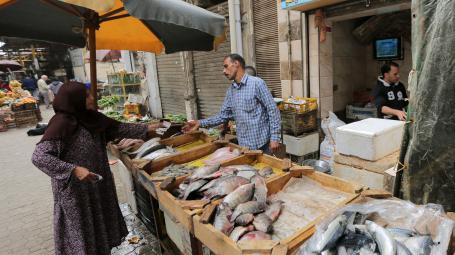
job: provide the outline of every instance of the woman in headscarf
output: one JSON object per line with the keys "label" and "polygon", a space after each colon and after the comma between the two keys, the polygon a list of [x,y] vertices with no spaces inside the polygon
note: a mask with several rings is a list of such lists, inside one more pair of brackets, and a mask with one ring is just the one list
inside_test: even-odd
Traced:
{"label": "woman in headscarf", "polygon": [[[110,254],[111,248],[119,245],[128,233],[126,225],[119,207],[113,177],[109,167],[106,146],[107,142],[117,138],[131,138],[146,139],[147,135],[154,132],[159,125],[127,124],[118,122],[105,116],[94,109],[93,100],[82,83],[72,82],[62,85],[53,103],[55,114],[51,120],[43,137],[37,145],[32,157],[32,161],[36,167],[51,177],[52,186],[54,197],[54,238],[56,254],[87,255],[99,255]],[[102,176],[102,181],[98,180],[97,175]]]}

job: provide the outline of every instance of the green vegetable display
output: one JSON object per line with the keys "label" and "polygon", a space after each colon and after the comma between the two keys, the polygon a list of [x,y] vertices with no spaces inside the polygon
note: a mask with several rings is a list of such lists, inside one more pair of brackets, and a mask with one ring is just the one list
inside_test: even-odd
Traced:
{"label": "green vegetable display", "polygon": [[112,95],[114,96],[104,96],[100,99],[98,101],[98,105],[102,108],[112,107],[116,105],[119,101],[120,103],[120,97],[118,96]]}
{"label": "green vegetable display", "polygon": [[165,117],[166,120],[167,118],[170,122],[177,123],[185,123],[187,121],[186,116],[185,116],[181,114],[166,114]]}

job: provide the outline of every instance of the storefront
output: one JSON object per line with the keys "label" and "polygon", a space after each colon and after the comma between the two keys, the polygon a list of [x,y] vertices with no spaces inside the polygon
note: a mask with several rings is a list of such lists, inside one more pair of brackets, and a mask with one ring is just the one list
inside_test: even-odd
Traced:
{"label": "storefront", "polygon": [[[381,66],[388,61],[393,61],[399,64],[401,81],[406,87],[408,74],[412,68],[411,43],[411,15],[410,11],[411,1],[407,0],[385,1],[289,1],[283,0],[281,7],[286,10],[304,11],[307,21],[302,23],[302,30],[307,31],[302,40],[306,41],[303,51],[304,58],[303,66],[307,71],[303,76],[304,86],[311,97],[319,98],[320,112],[321,118],[327,117],[329,111],[333,111],[344,120],[347,114],[352,120],[375,115],[375,108],[361,109],[355,107],[373,106],[369,103],[372,88],[376,85]],[[386,44],[391,45],[393,53],[386,56],[382,55]]]}

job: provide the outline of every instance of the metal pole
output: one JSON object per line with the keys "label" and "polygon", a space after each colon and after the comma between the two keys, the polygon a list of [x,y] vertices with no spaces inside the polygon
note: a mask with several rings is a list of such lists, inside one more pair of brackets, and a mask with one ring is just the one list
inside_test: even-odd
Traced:
{"label": "metal pole", "polygon": [[94,104],[96,108],[97,106],[97,83],[96,62],[96,29],[94,25],[95,24],[90,24],[88,28],[89,46],[90,57],[89,61],[90,65],[90,84],[91,82],[90,92],[92,95],[94,99]]}

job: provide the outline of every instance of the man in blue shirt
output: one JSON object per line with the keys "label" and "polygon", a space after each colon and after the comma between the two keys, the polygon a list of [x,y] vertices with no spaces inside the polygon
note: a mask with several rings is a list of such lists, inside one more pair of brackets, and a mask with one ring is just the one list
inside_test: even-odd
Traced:
{"label": "man in blue shirt", "polygon": [[223,73],[228,79],[233,81],[232,85],[228,88],[225,99],[219,114],[202,120],[194,120],[187,122],[184,128],[185,132],[196,130],[200,127],[207,127],[219,125],[230,120],[235,120],[239,145],[253,149],[260,149],[267,153],[274,152],[279,148],[280,134],[280,113],[264,81],[257,77],[251,76],[245,73],[245,61],[239,54],[231,54],[225,57],[223,65],[224,66]]}

